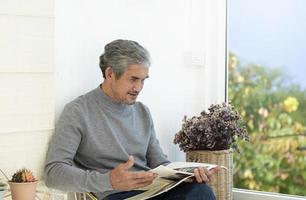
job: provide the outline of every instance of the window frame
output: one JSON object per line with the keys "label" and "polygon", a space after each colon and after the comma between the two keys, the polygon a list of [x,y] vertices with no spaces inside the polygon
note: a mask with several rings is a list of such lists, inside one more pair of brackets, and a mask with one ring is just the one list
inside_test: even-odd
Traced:
{"label": "window frame", "polygon": [[233,188],[233,199],[236,200],[256,200],[260,199],[265,200],[305,200],[306,198],[302,196],[298,196],[294,195],[277,193],[268,192],[260,191],[249,190],[245,189]]}
{"label": "window frame", "polygon": [[[261,191],[250,190],[246,189],[234,188],[232,189],[233,195],[233,199],[236,200],[256,200],[260,199],[265,200],[305,200],[306,198],[305,196],[301,196],[286,194],[277,193]],[[226,35],[225,42],[226,40],[225,47],[225,80],[225,102],[228,102],[228,75],[229,77],[228,70],[228,65],[229,51],[228,47],[229,47],[228,43],[229,29],[229,0],[226,0],[225,5],[226,3],[226,17],[225,21],[226,21],[225,25]]]}

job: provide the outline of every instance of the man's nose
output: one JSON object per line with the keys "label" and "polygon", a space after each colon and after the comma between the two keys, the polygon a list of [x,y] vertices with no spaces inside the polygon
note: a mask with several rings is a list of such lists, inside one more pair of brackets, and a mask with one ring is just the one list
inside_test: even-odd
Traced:
{"label": "man's nose", "polygon": [[142,82],[140,81],[136,83],[133,88],[134,91],[139,92],[142,90],[143,86]]}

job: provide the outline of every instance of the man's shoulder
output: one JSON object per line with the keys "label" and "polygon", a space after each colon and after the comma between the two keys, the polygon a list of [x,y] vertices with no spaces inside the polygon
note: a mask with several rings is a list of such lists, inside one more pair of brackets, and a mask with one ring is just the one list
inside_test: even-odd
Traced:
{"label": "man's shoulder", "polygon": [[149,106],[147,106],[141,102],[137,101],[136,103],[135,101],[135,108],[140,112],[146,113],[146,114],[150,115],[150,111],[148,107]]}
{"label": "man's shoulder", "polygon": [[84,94],[77,97],[65,105],[65,108],[71,109],[75,109],[79,110],[82,109],[86,109],[87,106],[91,104],[90,102],[94,100],[94,93],[93,95],[94,91],[95,90],[92,90]]}
{"label": "man's shoulder", "polygon": [[143,103],[139,101],[136,101],[134,105],[137,107],[142,107],[140,108],[148,109],[148,107]]}

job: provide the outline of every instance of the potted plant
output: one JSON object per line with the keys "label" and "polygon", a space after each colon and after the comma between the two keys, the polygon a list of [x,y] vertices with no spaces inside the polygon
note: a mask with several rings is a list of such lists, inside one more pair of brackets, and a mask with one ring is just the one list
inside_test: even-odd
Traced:
{"label": "potted plant", "polygon": [[11,190],[12,200],[34,200],[35,198],[36,189],[37,181],[33,174],[30,170],[24,168],[22,169],[17,171],[13,174],[12,179],[8,182]]}
{"label": "potted plant", "polygon": [[240,152],[236,142],[239,139],[248,141],[249,139],[246,128],[240,115],[231,104],[221,103],[223,104],[218,104],[212,105],[208,108],[208,112],[205,111],[201,112],[200,116],[194,116],[188,120],[185,115],[181,130],[175,134],[174,143],[179,145],[180,149],[186,152],[186,157],[187,161],[192,161],[210,163],[225,166],[228,171],[223,171],[217,174],[215,180],[211,184],[217,198],[218,199],[232,199],[232,173],[233,169],[232,165],[233,159],[233,151]]}

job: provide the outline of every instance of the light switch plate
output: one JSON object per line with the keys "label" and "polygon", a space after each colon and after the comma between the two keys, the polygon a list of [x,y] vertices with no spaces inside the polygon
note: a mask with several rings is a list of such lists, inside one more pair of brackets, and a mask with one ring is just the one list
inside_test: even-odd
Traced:
{"label": "light switch plate", "polygon": [[205,53],[195,52],[185,52],[184,55],[184,63],[186,67],[205,67]]}

